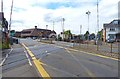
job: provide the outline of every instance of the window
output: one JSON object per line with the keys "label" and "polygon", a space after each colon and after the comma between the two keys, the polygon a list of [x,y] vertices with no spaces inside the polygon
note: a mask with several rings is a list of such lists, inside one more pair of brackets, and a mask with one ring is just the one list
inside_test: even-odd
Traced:
{"label": "window", "polygon": [[109,34],[109,39],[115,39],[115,35],[113,34]]}
{"label": "window", "polygon": [[115,28],[110,28],[110,31],[115,31]]}

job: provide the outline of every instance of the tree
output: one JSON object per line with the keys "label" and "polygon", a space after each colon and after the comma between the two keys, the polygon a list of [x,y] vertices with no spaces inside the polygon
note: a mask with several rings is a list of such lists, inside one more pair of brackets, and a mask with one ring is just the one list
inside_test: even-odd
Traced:
{"label": "tree", "polygon": [[61,38],[59,33],[58,37],[58,41],[62,41],[62,36]]}
{"label": "tree", "polygon": [[97,36],[98,39],[101,40],[103,39],[103,29],[100,31],[98,31]]}
{"label": "tree", "polygon": [[89,31],[85,31],[87,32],[84,34],[85,39],[88,40]]}
{"label": "tree", "polygon": [[90,40],[94,40],[95,38],[95,34],[93,33],[91,34],[90,35]]}
{"label": "tree", "polygon": [[64,30],[65,39],[68,39],[66,40],[70,39],[72,35],[71,30],[66,30],[65,32]]}

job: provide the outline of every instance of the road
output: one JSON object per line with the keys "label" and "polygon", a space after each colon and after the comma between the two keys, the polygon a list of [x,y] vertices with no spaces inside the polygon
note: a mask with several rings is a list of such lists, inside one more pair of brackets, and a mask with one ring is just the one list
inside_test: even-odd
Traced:
{"label": "road", "polygon": [[24,43],[29,50],[34,54],[35,58],[41,62],[42,62],[42,66],[47,73],[48,73],[50,77],[118,77],[118,61],[111,59],[107,58],[103,58],[98,56],[88,54],[78,51],[72,50],[67,47],[58,46],[58,42],[57,44],[47,44],[39,42],[35,41],[37,40],[24,39],[20,39],[21,43]]}
{"label": "road", "polygon": [[39,76],[34,67],[30,65],[27,57],[26,54],[27,50],[26,52],[25,49],[20,45],[16,44],[14,45],[13,45],[11,49],[5,50],[3,50],[2,58],[3,58],[2,62],[0,63],[2,66],[2,77],[39,77]]}
{"label": "road", "polygon": [[[96,50],[97,46],[96,45],[92,45],[88,44],[90,45],[84,44],[74,43],[64,42],[58,41],[54,41],[54,43],[56,43],[58,45],[65,46],[63,47],[68,47],[79,46],[79,44],[81,48],[87,48],[87,47],[91,48],[95,48]],[[109,43],[110,44],[105,44],[99,45],[99,51],[104,52],[111,52],[111,44]],[[119,46],[120,44],[118,43],[113,43],[112,46],[112,52],[115,53],[119,53]]]}

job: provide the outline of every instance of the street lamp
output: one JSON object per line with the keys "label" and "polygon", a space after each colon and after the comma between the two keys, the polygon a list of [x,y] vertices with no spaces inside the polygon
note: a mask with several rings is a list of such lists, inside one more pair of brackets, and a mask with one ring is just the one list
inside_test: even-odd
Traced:
{"label": "street lamp", "polygon": [[[98,31],[99,33],[99,4],[98,0],[97,1],[97,25]],[[99,41],[98,36],[98,34],[97,35],[97,40],[98,38],[97,43],[97,52],[99,50],[98,39]]]}
{"label": "street lamp", "polygon": [[3,12],[3,0],[1,0],[1,12]]}
{"label": "street lamp", "polygon": [[48,25],[46,25],[46,30],[48,27]]}
{"label": "street lamp", "polygon": [[88,15],[88,33],[89,31],[89,16],[91,12],[89,11],[85,13]]}
{"label": "street lamp", "polygon": [[11,27],[11,23],[12,17],[13,5],[13,0],[12,1],[11,8],[10,17],[9,28],[9,34],[10,36]]}
{"label": "street lamp", "polygon": [[53,20],[53,32],[54,30],[54,26],[55,22]]}
{"label": "street lamp", "polygon": [[[85,13],[88,15],[88,33],[89,31],[89,16],[91,12],[89,11]],[[89,39],[89,33],[88,35],[88,41]]]}
{"label": "street lamp", "polygon": [[10,15],[9,28],[9,32],[10,42],[11,46],[13,44],[13,40],[11,34],[10,36],[11,26],[12,15],[13,7],[13,0],[12,1],[11,8]]}
{"label": "street lamp", "polygon": [[82,25],[80,25],[80,32],[79,43],[80,45],[80,40],[82,36],[81,31],[82,33]]}
{"label": "street lamp", "polygon": [[64,24],[65,18],[62,18],[62,22],[63,22],[62,26],[63,34],[63,41],[64,39]]}

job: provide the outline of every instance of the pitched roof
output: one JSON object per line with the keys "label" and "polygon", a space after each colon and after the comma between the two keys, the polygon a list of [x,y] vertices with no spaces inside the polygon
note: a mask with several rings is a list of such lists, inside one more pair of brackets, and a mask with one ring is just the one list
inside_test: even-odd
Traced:
{"label": "pitched roof", "polygon": [[117,20],[113,20],[112,22],[104,24],[104,28],[107,27],[120,27],[120,19],[115,19]]}
{"label": "pitched roof", "polygon": [[22,36],[41,36],[48,37],[51,33],[55,33],[56,35],[56,33],[57,32],[46,29],[33,28],[31,29],[26,29],[22,30]]}

